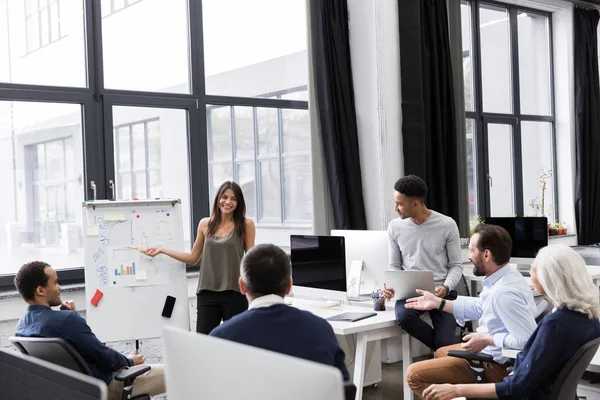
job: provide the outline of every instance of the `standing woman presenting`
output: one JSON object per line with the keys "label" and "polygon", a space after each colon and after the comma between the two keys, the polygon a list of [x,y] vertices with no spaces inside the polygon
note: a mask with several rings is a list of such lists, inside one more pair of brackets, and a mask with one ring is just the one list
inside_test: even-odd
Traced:
{"label": "standing woman presenting", "polygon": [[223,320],[227,320],[247,309],[248,305],[246,297],[239,292],[240,263],[245,252],[254,246],[256,229],[253,221],[245,216],[246,207],[242,191],[239,185],[232,181],[226,181],[220,187],[215,198],[211,216],[200,221],[195,242],[190,253],[155,247],[147,249],[145,253],[153,257],[159,254],[164,254],[183,263],[195,265],[201,258],[200,273],[197,291],[197,317],[196,332],[207,334]]}

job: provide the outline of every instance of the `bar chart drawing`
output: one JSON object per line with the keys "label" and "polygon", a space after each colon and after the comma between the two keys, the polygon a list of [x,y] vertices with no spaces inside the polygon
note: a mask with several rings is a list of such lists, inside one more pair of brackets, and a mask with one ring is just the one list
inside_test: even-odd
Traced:
{"label": "bar chart drawing", "polygon": [[135,276],[136,274],[136,269],[135,262],[132,262],[131,265],[127,265],[121,264],[120,267],[115,269],[115,276]]}

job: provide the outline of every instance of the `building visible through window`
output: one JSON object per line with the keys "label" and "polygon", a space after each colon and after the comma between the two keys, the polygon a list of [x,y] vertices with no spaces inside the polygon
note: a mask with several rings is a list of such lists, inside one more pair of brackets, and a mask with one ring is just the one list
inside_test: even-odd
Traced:
{"label": "building visible through window", "polygon": [[60,8],[61,0],[25,0],[25,19],[26,41],[26,52],[30,53],[38,49],[58,40],[65,35],[61,26],[60,19]]}
{"label": "building visible through window", "polygon": [[144,198],[156,198],[162,196],[162,185],[160,172],[161,164],[160,123],[158,119],[154,119],[114,127],[116,165],[117,169],[117,198],[121,199]]}

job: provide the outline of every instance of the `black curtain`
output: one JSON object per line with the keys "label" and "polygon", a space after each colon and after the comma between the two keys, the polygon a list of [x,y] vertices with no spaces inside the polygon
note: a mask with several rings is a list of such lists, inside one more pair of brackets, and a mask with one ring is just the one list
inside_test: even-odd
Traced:
{"label": "black curtain", "polygon": [[347,0],[315,0],[310,2],[311,38],[316,95],[326,170],[331,196],[336,229],[367,229],[362,186],[358,139],[350,54]]}
{"label": "black curtain", "polygon": [[597,28],[600,17],[598,10],[575,7],[574,12],[574,63],[575,69],[576,149],[575,209],[578,240],[579,244],[584,245],[600,242],[600,157],[598,153],[600,149],[600,84],[598,58]]}
{"label": "black curtain", "polygon": [[459,222],[459,202],[467,200],[459,197],[459,172],[457,154],[458,143],[455,110],[455,104],[448,21],[448,13],[446,1],[438,0],[424,0],[414,1],[398,0],[400,36],[404,163],[405,175],[414,174],[424,179],[428,186],[429,192],[426,200],[428,207],[447,215]]}

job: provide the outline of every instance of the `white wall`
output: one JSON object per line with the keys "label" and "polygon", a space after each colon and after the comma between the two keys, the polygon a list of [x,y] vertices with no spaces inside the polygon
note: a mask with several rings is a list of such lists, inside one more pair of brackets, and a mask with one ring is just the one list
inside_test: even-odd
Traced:
{"label": "white wall", "polygon": [[400,101],[401,97],[400,78],[400,58],[398,16],[398,3],[394,0],[382,0],[371,2],[360,0],[348,0],[350,45],[358,131],[363,191],[368,230],[387,229],[388,222],[395,217],[393,200],[394,184],[404,173],[402,150],[402,121]]}

